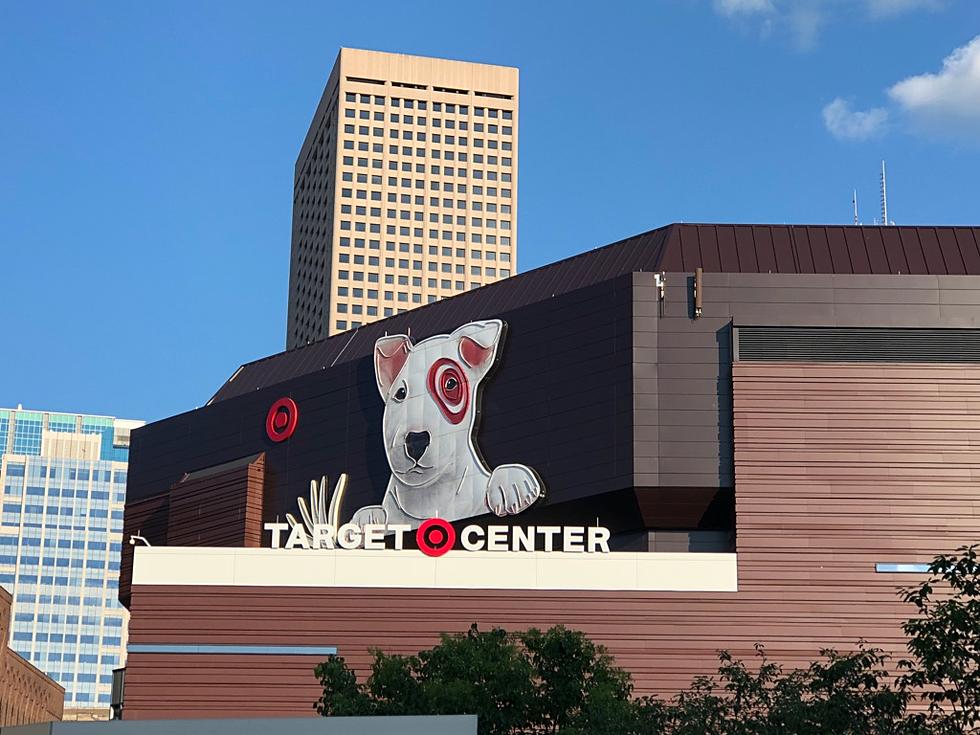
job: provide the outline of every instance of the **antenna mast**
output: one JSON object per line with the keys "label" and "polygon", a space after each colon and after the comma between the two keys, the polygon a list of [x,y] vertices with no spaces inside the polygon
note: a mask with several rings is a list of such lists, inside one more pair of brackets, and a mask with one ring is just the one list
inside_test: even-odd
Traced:
{"label": "antenna mast", "polygon": [[853,210],[853,225],[859,225],[858,202],[856,189],[854,189],[852,198]]}
{"label": "antenna mast", "polygon": [[886,170],[885,161],[882,160],[881,174],[880,178],[881,186],[881,209],[882,225],[889,225],[887,202],[887,193]]}

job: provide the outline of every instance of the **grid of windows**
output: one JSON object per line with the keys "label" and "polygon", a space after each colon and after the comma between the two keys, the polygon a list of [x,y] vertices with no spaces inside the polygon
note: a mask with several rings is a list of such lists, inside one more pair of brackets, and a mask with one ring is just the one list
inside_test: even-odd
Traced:
{"label": "grid of windows", "polygon": [[10,421],[8,412],[4,411],[0,411],[0,454],[4,453],[7,449],[7,445],[9,433],[9,427]]}
{"label": "grid of windows", "polygon": [[[117,600],[128,449],[113,446],[113,456],[83,460],[32,453],[4,453],[0,465],[0,484],[3,488],[0,522],[0,583],[10,589],[14,598],[11,647],[66,688],[66,708],[107,708],[111,691],[111,670],[124,664],[128,613]],[[40,437],[43,430],[65,432],[81,423],[83,433],[100,433],[111,442],[114,419],[9,411],[15,431],[26,425],[31,429],[24,435]],[[124,422],[126,430],[134,424]]]}
{"label": "grid of windows", "polygon": [[15,416],[14,437],[12,450],[14,454],[31,455],[39,455],[41,448],[42,426],[42,415],[37,413],[17,412]]}
{"label": "grid of windows", "polygon": [[[343,78],[338,88],[311,128],[296,170],[310,173],[298,176],[295,202],[288,345],[292,347],[510,276],[516,263],[516,70],[499,68],[511,94],[441,87],[436,84],[397,85],[387,81],[383,88]],[[311,225],[319,243],[310,252],[309,233]],[[426,274],[449,273],[455,278],[428,278]]]}
{"label": "grid of windows", "polygon": [[70,416],[55,414],[48,415],[47,429],[50,431],[65,433],[72,433],[76,431],[77,423],[75,416]]}

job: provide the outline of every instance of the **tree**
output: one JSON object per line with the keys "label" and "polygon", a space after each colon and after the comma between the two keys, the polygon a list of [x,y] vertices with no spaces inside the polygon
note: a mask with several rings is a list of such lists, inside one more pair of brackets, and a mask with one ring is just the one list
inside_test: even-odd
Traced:
{"label": "tree", "polygon": [[955,733],[974,732],[980,729],[980,561],[978,557],[978,545],[960,547],[955,555],[938,555],[929,566],[930,578],[917,586],[904,592],[904,600],[914,605],[920,615],[904,623],[903,628],[909,639],[907,645],[912,658],[900,663],[907,671],[900,684],[928,702],[928,723],[935,733]]}
{"label": "tree", "polygon": [[591,734],[628,735],[639,730],[641,722],[650,721],[653,712],[631,702],[632,684],[629,673],[616,667],[607,652],[580,633],[558,626],[544,632],[534,629],[512,635],[499,628],[481,632],[474,624],[466,633],[442,636],[440,645],[412,656],[389,655],[374,649],[371,675],[360,685],[342,657],[333,657],[314,670],[324,690],[315,707],[320,715],[478,714],[480,735],[514,735],[560,732],[564,735]]}
{"label": "tree", "polygon": [[752,667],[722,651],[717,677],[698,677],[689,690],[681,693],[667,706],[663,732],[672,735],[696,735],[702,733],[721,735],[813,735],[828,733],[839,735],[894,735],[913,732],[905,728],[904,714],[908,695],[891,687],[885,665],[888,659],[883,653],[862,643],[857,651],[845,655],[829,649],[821,651],[822,658],[805,669],[785,672],[779,664],[769,661],[762,646],[756,645],[758,664]]}

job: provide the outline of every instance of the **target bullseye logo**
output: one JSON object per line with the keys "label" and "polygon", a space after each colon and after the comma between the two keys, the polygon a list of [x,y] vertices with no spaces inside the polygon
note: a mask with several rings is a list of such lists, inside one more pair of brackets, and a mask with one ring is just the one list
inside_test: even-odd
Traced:
{"label": "target bullseye logo", "polygon": [[423,522],[416,531],[416,541],[419,549],[428,556],[433,557],[442,556],[453,548],[456,540],[456,532],[454,527],[444,519],[432,518]]}
{"label": "target bullseye logo", "polygon": [[275,442],[281,442],[291,437],[295,430],[298,422],[298,405],[290,398],[284,396],[271,405],[266,418],[266,431],[268,438]]}

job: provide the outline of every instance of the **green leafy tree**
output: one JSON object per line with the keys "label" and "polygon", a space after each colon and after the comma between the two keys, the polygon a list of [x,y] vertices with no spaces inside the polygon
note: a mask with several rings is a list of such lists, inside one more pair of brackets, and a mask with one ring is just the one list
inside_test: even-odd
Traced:
{"label": "green leafy tree", "polygon": [[513,636],[500,628],[482,632],[474,625],[465,634],[443,635],[439,645],[413,656],[394,656],[375,650],[370,677],[361,685],[342,657],[335,657],[318,666],[315,671],[324,691],[314,708],[322,715],[354,715],[477,714],[481,735],[515,735],[550,732],[625,735],[638,731],[640,723],[651,716],[631,702],[632,686],[629,674],[614,666],[611,656],[581,633],[558,626],[544,632],[534,629]]}
{"label": "green leafy tree", "polygon": [[846,735],[888,735],[908,732],[903,719],[907,695],[891,688],[885,666],[887,659],[881,652],[862,644],[856,652],[844,654],[831,650],[821,651],[822,659],[801,670],[784,671],[780,665],[769,661],[762,646],[756,646],[758,663],[752,667],[722,651],[717,676],[696,678],[690,689],[679,694],[667,708],[667,720],[662,731],[675,735],[695,735],[701,733],[715,733],[721,735],[812,735],[831,733]]}
{"label": "green leafy tree", "polygon": [[938,555],[930,565],[930,578],[919,585],[904,592],[904,600],[914,605],[919,614],[904,624],[911,659],[900,663],[907,671],[901,683],[907,690],[921,692],[918,696],[928,702],[928,717],[924,719],[935,733],[963,733],[980,731],[980,561],[978,557],[978,545],[960,547],[955,555]]}

